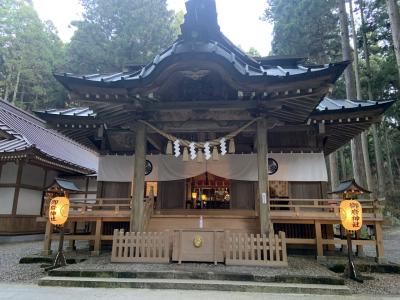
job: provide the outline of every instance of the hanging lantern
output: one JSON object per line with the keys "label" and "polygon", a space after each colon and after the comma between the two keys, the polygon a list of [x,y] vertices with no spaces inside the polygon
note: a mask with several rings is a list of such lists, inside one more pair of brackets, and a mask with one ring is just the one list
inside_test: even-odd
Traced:
{"label": "hanging lantern", "polygon": [[198,196],[197,192],[192,192],[191,196],[193,200],[196,200],[197,198],[197,194]]}
{"label": "hanging lantern", "polygon": [[55,197],[57,198],[53,198],[50,202],[49,213],[49,220],[51,224],[56,225],[62,225],[68,220],[70,202],[68,198],[64,197]]}
{"label": "hanging lantern", "polygon": [[215,161],[218,161],[219,159],[219,155],[217,147],[215,147],[217,146],[213,147],[212,155],[212,159]]}
{"label": "hanging lantern", "polygon": [[201,198],[202,201],[206,201],[207,199],[207,195],[206,194],[202,194],[201,197]]}
{"label": "hanging lantern", "polygon": [[355,200],[343,200],[340,205],[340,212],[341,222],[343,226],[346,230],[352,231],[356,231],[362,228],[362,208],[361,203]]}
{"label": "hanging lantern", "polygon": [[166,152],[167,155],[171,155],[173,154],[172,143],[171,141],[168,141],[167,145]]}
{"label": "hanging lantern", "polygon": [[228,152],[231,154],[234,154],[235,152],[235,143],[233,138],[232,138],[229,143],[229,148]]}
{"label": "hanging lantern", "polygon": [[197,154],[197,162],[202,163],[203,161],[203,153],[201,148],[199,148]]}
{"label": "hanging lantern", "polygon": [[187,147],[184,147],[183,154],[183,161],[189,161],[189,155]]}

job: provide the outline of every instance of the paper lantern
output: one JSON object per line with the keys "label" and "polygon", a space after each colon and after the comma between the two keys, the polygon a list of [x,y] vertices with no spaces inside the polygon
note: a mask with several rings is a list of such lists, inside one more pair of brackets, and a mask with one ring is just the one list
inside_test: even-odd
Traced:
{"label": "paper lantern", "polygon": [[70,202],[68,198],[64,197],[55,197],[57,198],[53,198],[50,202],[49,213],[49,221],[54,225],[62,225],[67,221],[69,213]]}
{"label": "paper lantern", "polygon": [[196,200],[197,198],[197,192],[192,192],[192,194],[191,195],[193,200]]}
{"label": "paper lantern", "polygon": [[362,207],[360,203],[358,201],[354,200],[343,200],[340,205],[340,215],[342,224],[344,228],[350,231],[356,231],[362,228]]}
{"label": "paper lantern", "polygon": [[207,199],[207,198],[206,194],[202,194],[201,197],[202,201],[206,201]]}

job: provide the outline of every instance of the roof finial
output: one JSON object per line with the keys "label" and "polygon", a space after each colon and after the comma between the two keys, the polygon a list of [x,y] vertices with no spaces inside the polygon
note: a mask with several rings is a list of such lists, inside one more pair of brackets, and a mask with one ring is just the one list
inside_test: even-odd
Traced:
{"label": "roof finial", "polygon": [[189,0],[185,3],[187,12],[184,19],[184,22],[181,26],[182,36],[187,39],[193,39],[197,40],[206,39],[211,39],[221,31],[218,24],[217,17],[216,5],[215,0]]}

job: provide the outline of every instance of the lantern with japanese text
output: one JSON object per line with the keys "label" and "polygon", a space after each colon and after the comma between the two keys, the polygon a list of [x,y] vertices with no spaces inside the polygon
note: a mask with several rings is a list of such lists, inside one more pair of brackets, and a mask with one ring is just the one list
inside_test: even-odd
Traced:
{"label": "lantern with japanese text", "polygon": [[356,231],[361,229],[362,225],[362,208],[361,203],[355,200],[343,200],[340,205],[340,215],[342,224],[345,229],[351,231]]}
{"label": "lantern with japanese text", "polygon": [[57,198],[53,198],[50,202],[49,211],[49,220],[51,224],[56,225],[62,225],[67,221],[69,213],[70,202],[68,198],[64,197],[55,197]]}

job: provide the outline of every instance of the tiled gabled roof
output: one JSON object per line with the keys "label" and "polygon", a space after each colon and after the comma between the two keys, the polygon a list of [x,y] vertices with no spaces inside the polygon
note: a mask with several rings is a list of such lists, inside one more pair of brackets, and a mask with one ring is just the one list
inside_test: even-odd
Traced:
{"label": "tiled gabled roof", "polygon": [[390,106],[394,101],[387,101],[357,100],[337,99],[333,99],[325,97],[320,103],[314,112],[316,114],[324,112],[333,112],[341,110],[345,110],[347,111],[353,109],[358,109],[373,108],[377,106],[385,105],[386,104]]}
{"label": "tiled gabled roof", "polygon": [[12,153],[29,149],[35,149],[45,156],[57,161],[62,164],[76,167],[78,169],[86,169],[87,173],[96,172],[97,168],[98,160],[97,154],[79,144],[72,140],[53,130],[45,128],[46,123],[42,120],[23,111],[4,101],[0,100],[0,153]]}

